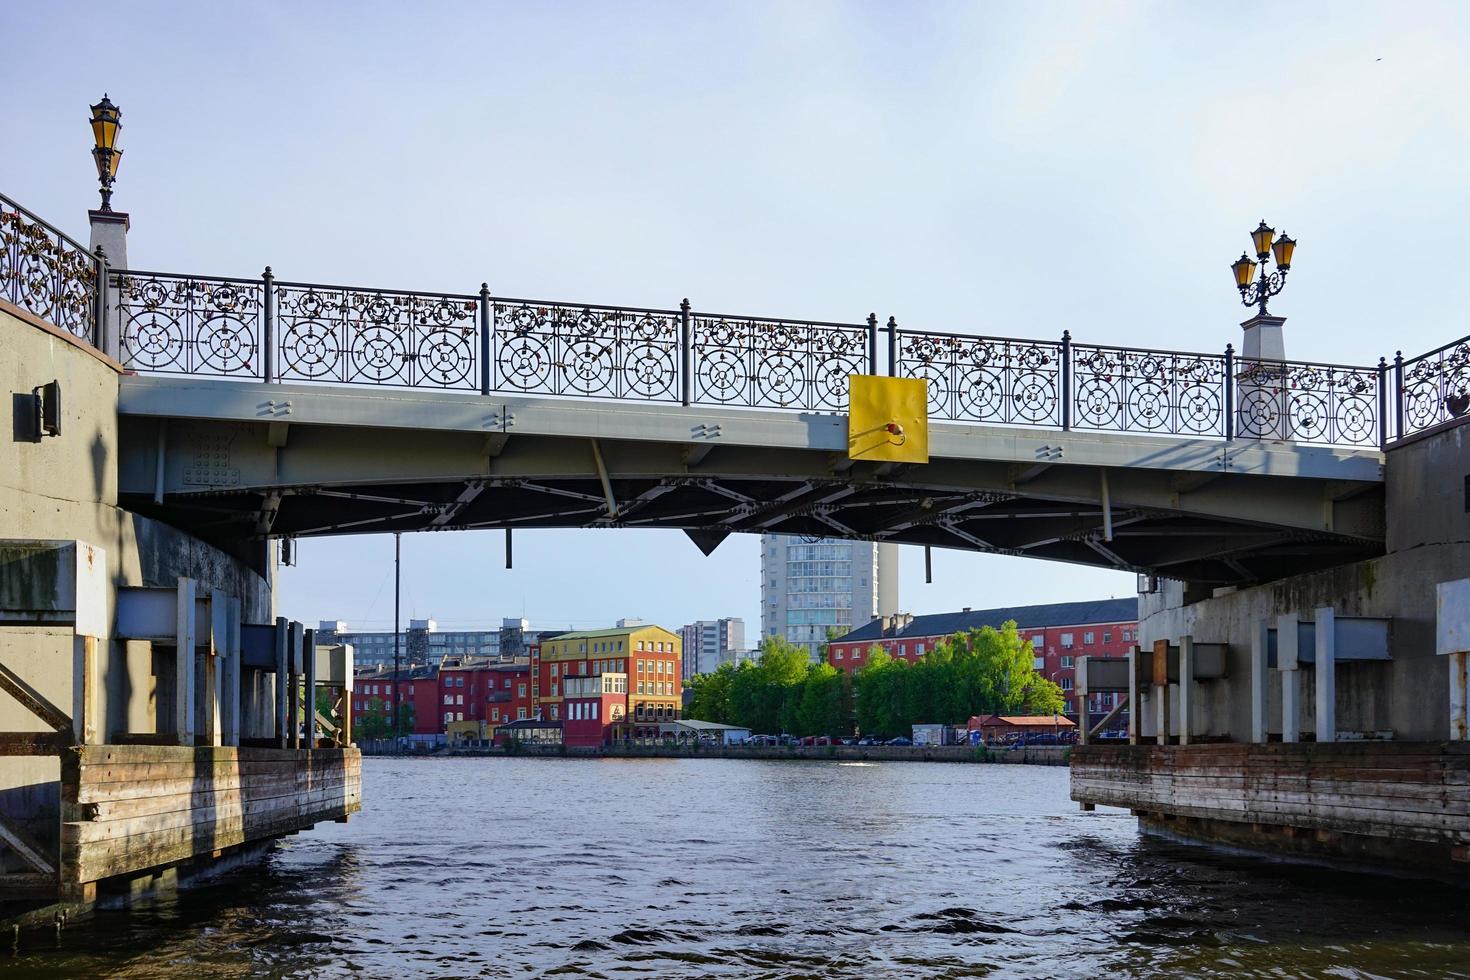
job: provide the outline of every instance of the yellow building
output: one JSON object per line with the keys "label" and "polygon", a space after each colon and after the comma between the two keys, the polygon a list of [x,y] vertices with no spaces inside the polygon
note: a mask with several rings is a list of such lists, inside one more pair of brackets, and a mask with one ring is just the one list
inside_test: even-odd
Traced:
{"label": "yellow building", "polygon": [[550,721],[563,720],[564,678],[609,673],[627,673],[626,736],[657,735],[657,723],[680,718],[682,703],[682,643],[680,635],[655,625],[639,625],[608,629],[570,632],[543,640],[533,668],[532,713]]}

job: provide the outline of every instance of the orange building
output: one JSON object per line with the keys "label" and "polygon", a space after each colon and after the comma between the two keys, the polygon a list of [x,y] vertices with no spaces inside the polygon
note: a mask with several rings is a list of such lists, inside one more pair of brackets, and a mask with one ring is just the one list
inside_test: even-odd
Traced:
{"label": "orange building", "polygon": [[682,645],[680,635],[654,625],[634,625],[601,630],[571,632],[543,639],[533,657],[532,715],[550,721],[567,720],[566,678],[621,674],[626,677],[623,705],[604,703],[598,708],[599,721],[607,721],[609,712],[615,712],[620,719],[606,731],[606,738],[657,736],[657,723],[678,718],[682,704]]}

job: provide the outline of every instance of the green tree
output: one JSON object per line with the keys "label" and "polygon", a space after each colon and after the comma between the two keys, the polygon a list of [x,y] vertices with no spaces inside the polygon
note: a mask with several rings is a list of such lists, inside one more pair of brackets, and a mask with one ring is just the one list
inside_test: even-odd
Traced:
{"label": "green tree", "polygon": [[[372,739],[393,737],[393,728],[391,714],[391,706],[378,697],[374,697],[369,701],[365,713],[356,725],[354,735],[358,738]],[[416,713],[413,702],[404,702],[400,704],[398,731],[399,736],[413,734]]]}
{"label": "green tree", "polygon": [[693,694],[687,714],[690,718],[724,724],[731,724],[732,712],[731,697],[736,669],[732,662],[721,663],[715,672],[695,676],[686,681],[686,686]]}
{"label": "green tree", "polygon": [[768,637],[762,640],[758,661],[744,663],[730,675],[728,703],[730,722],[760,733],[773,733],[793,727],[802,685],[810,668],[809,657],[804,649],[793,645],[779,637]]}
{"label": "green tree", "polygon": [[801,686],[801,692],[795,711],[796,721],[791,731],[799,735],[844,735],[852,733],[852,719],[851,684],[847,675],[829,664],[823,663],[811,667]]}

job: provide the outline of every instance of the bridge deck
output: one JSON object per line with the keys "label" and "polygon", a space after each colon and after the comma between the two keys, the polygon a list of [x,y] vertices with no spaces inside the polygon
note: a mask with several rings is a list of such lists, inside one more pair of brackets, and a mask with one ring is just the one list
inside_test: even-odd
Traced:
{"label": "bridge deck", "polygon": [[709,547],[730,532],[776,532],[859,538],[1023,555],[1142,571],[1223,584],[1260,580],[1381,552],[1382,453],[1290,442],[935,423],[931,430],[931,461],[922,465],[855,463],[848,458],[845,414],[649,403],[139,376],[123,378],[121,492],[129,504],[200,534],[311,535],[434,529],[598,526],[679,528],[701,535]]}

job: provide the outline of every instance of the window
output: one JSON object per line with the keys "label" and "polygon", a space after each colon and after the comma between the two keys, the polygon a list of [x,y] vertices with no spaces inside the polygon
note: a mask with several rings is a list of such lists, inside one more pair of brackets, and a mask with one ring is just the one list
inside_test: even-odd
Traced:
{"label": "window", "polygon": [[839,661],[844,659],[844,655],[842,649],[835,649],[833,652],[833,659]]}
{"label": "window", "polygon": [[518,696],[522,697],[526,697],[526,684],[522,683],[518,685]]}
{"label": "window", "polygon": [[463,721],[464,717],[463,712],[456,712],[456,721]]}
{"label": "window", "polygon": [[508,690],[512,687],[512,682],[510,678],[505,678],[504,683],[504,688]]}
{"label": "window", "polygon": [[645,682],[639,681],[637,685],[637,693],[641,694],[645,694]]}
{"label": "window", "polygon": [[620,640],[616,643],[616,650],[620,653],[623,649],[624,641]]}
{"label": "window", "polygon": [[616,672],[621,673],[625,673],[625,661],[621,659],[617,660]]}
{"label": "window", "polygon": [[446,724],[453,721],[453,712],[445,712],[444,716],[444,720]]}
{"label": "window", "polygon": [[916,654],[920,656],[924,655],[925,651],[925,646],[922,642],[916,645]]}
{"label": "window", "polygon": [[1036,656],[1033,660],[1033,669],[1040,671],[1045,669],[1045,658],[1041,656]]}
{"label": "window", "polygon": [[553,704],[550,708],[550,720],[558,720],[559,716],[558,712],[559,706]]}
{"label": "window", "polygon": [[1037,634],[1032,637],[1032,645],[1034,650],[1040,650],[1044,649],[1045,639],[1044,634]]}
{"label": "window", "polygon": [[1060,660],[1060,666],[1064,669],[1073,667],[1073,657],[1071,656],[1063,655]]}
{"label": "window", "polygon": [[444,704],[453,704],[453,699],[452,695],[446,693],[444,696]]}
{"label": "window", "polygon": [[554,697],[558,696],[558,686],[555,682],[550,685],[550,696]]}
{"label": "window", "polygon": [[636,650],[641,653],[644,649],[644,640],[638,640],[636,646]]}
{"label": "window", "polygon": [[1070,633],[1062,633],[1059,638],[1060,646],[1064,649],[1071,649],[1074,645],[1074,634]]}
{"label": "window", "polygon": [[1112,633],[1109,631],[1104,631],[1102,635],[1102,642],[1105,644],[1110,644],[1112,641]]}
{"label": "window", "polygon": [[1133,638],[1133,632],[1125,629],[1122,633],[1122,638],[1123,642],[1131,642]]}
{"label": "window", "polygon": [[525,720],[527,717],[527,709],[523,707],[517,709],[517,716],[518,720]]}
{"label": "window", "polygon": [[500,721],[500,712],[498,707],[492,708],[491,717],[492,721]]}
{"label": "window", "polygon": [[1059,679],[1059,685],[1063,691],[1069,691],[1073,690],[1074,683],[1072,677],[1063,677]]}
{"label": "window", "polygon": [[551,666],[550,677],[555,678],[559,676],[559,665],[554,663]]}
{"label": "window", "polygon": [[591,709],[591,718],[594,720],[598,720],[599,706],[598,702],[592,702],[590,707]]}
{"label": "window", "polygon": [[1084,633],[1083,640],[1084,645],[1091,645],[1095,643],[1095,632],[1089,631]]}
{"label": "window", "polygon": [[639,660],[637,663],[637,671],[641,673],[645,672],[646,662],[643,660]]}

